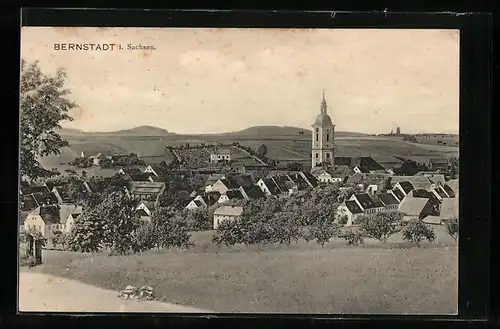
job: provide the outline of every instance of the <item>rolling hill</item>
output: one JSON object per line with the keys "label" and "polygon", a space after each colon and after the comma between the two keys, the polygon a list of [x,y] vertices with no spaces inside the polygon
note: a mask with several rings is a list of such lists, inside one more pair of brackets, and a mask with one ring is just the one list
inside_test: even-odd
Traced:
{"label": "rolling hill", "polygon": [[[231,132],[222,135],[229,136],[257,136],[261,137],[272,136],[298,136],[301,131],[306,135],[310,134],[312,130],[297,127],[285,126],[254,126],[248,128],[241,131]],[[345,132],[339,131],[334,134],[339,137],[355,137],[368,136],[368,134],[351,132]]]}
{"label": "rolling hill", "polygon": [[[59,129],[58,132],[63,136],[134,136],[167,136],[176,135],[176,134],[161,128],[150,126],[139,126],[129,129],[121,130],[110,132],[86,132],[77,129],[65,128]],[[221,134],[211,134],[215,135],[249,137],[254,136],[262,137],[295,136],[299,136],[300,131],[306,136],[312,132],[310,130],[297,127],[285,126],[254,126],[240,131],[229,132]],[[357,137],[368,136],[368,134],[352,132],[346,132],[340,131],[334,133],[338,137]],[[208,136],[209,134],[202,134]]]}

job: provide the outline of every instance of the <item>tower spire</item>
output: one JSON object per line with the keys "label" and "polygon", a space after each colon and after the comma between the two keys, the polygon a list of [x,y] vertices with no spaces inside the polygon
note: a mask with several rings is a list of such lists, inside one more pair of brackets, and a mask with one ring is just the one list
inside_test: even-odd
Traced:
{"label": "tower spire", "polygon": [[323,95],[321,107],[321,114],[327,114],[327,106],[325,98],[325,89],[323,89]]}

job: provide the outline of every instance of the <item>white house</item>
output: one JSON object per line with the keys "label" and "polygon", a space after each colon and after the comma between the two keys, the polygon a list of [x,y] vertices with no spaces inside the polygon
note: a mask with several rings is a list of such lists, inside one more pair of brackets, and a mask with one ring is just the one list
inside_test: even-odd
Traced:
{"label": "white house", "polygon": [[346,201],[339,205],[337,209],[337,215],[338,221],[342,219],[341,218],[345,216],[347,217],[347,222],[343,225],[347,226],[350,226],[354,224],[356,220],[359,216],[363,215],[363,211],[359,206],[356,201]]}
{"label": "white house", "polygon": [[204,204],[198,199],[192,199],[185,208],[186,209],[191,210],[200,208],[204,206]]}
{"label": "white house", "polygon": [[47,247],[49,248],[54,247],[51,238],[55,237],[55,231],[70,232],[74,224],[74,220],[82,213],[82,206],[67,205],[55,205],[39,207],[29,213],[24,222],[24,230],[35,230],[40,232],[43,237],[47,239]]}
{"label": "white house", "polygon": [[353,194],[349,200],[350,201],[355,201],[362,210],[364,214],[372,214],[380,212],[386,211],[385,207],[377,196],[365,193],[360,193],[358,194]]}
{"label": "white house", "polygon": [[328,172],[328,171],[325,170],[316,176],[319,182],[324,183],[339,183],[343,181],[343,178],[338,175],[338,176]]}
{"label": "white house", "polygon": [[222,194],[221,194],[217,202],[219,203],[223,203],[227,202],[231,200],[238,200],[244,199],[244,197],[240,190],[229,190]]}
{"label": "white house", "polygon": [[221,222],[226,221],[234,220],[235,219],[242,215],[243,211],[243,207],[221,206],[214,211],[213,226],[214,229],[217,229],[218,226]]}

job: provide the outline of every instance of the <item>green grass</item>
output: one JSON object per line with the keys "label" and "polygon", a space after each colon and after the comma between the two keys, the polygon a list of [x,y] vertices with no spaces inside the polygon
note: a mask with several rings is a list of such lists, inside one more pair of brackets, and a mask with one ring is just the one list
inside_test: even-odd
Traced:
{"label": "green grass", "polygon": [[252,246],[218,247],[210,242],[211,232],[198,232],[193,235],[196,245],[192,250],[151,251],[140,255],[122,256],[110,256],[106,253],[99,253],[94,255],[52,251],[44,251],[44,264],[30,270],[78,280],[108,289],[119,290],[130,284],[135,286],[148,285],[153,287],[162,300],[221,312],[274,312],[297,313],[390,313],[451,314],[457,311],[457,283],[458,262],[457,248],[450,236],[446,237],[443,229],[439,226],[436,230],[439,238],[437,242],[424,244],[419,248],[409,246],[401,242],[401,236],[393,236],[386,245],[368,239],[363,247],[347,247],[343,240],[336,239],[322,248],[313,242],[307,244],[303,241],[289,246]]}

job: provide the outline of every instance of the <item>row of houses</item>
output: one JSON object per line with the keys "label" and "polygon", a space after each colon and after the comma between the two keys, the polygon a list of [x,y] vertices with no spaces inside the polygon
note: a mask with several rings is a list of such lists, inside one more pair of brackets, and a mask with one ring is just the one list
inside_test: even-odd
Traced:
{"label": "row of houses", "polygon": [[380,212],[397,211],[405,213],[405,220],[418,219],[430,224],[439,224],[455,215],[458,219],[458,180],[436,186],[427,186],[427,189],[417,188],[411,183],[407,181],[397,182],[392,189],[385,192],[371,194],[369,193],[356,193],[338,207],[337,218],[346,216],[346,226],[354,225],[358,217],[362,215],[373,214]]}

